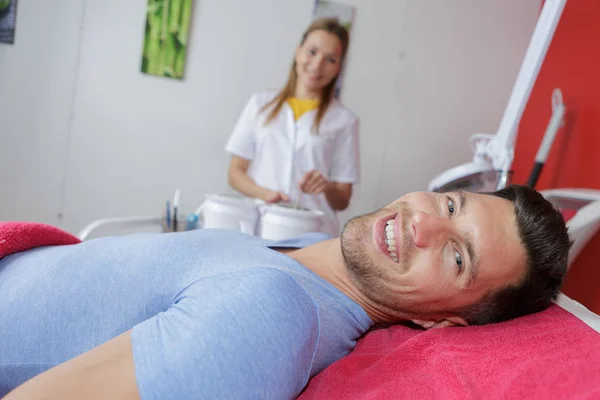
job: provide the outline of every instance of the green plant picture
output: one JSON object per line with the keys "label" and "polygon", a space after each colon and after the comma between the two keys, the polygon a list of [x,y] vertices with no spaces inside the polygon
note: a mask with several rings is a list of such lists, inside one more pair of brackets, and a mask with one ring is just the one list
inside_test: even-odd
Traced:
{"label": "green plant picture", "polygon": [[179,79],[183,79],[191,19],[193,0],[148,0],[147,14],[141,71],[150,75]]}
{"label": "green plant picture", "polygon": [[0,0],[0,43],[7,43],[12,44],[14,43],[16,16],[17,0]]}

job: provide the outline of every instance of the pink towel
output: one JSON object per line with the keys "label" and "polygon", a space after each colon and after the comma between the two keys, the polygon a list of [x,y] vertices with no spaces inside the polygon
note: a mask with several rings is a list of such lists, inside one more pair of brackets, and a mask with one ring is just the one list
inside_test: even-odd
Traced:
{"label": "pink towel", "polygon": [[0,259],[8,255],[38,247],[56,245],[76,244],[81,241],[77,238],[69,233],[52,226],[38,223],[16,222],[0,222]]}
{"label": "pink towel", "polygon": [[555,305],[543,312],[502,323],[483,326],[447,328],[427,331],[398,326],[372,331],[359,341],[355,350],[312,379],[300,399],[343,399],[347,400],[392,399],[581,399],[600,398],[600,334],[560,307]]}

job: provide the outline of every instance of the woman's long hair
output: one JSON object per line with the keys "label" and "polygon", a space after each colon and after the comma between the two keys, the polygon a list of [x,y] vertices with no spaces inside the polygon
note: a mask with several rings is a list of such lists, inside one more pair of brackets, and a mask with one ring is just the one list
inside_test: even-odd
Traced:
{"label": "woman's long hair", "polygon": [[[303,45],[309,34],[314,31],[322,30],[334,35],[339,39],[342,47],[342,52],[340,60],[340,71],[347,52],[349,41],[349,36],[348,32],[344,26],[340,24],[336,18],[323,18],[316,20],[311,24],[303,35],[299,46]],[[286,84],[276,97],[261,108],[259,112],[263,112],[272,107],[272,108],[264,124],[269,124],[279,113],[283,105],[289,97],[293,96],[295,92],[297,81],[295,56],[289,72],[289,76]],[[334,94],[335,85],[340,72],[322,89],[317,115],[313,127],[313,131],[318,131],[319,125],[325,114]]]}

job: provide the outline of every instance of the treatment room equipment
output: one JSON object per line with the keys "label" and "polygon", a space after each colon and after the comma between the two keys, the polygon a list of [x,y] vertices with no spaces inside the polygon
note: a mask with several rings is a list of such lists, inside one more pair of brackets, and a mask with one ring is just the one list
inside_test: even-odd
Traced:
{"label": "treatment room equipment", "polygon": [[194,213],[187,216],[179,215],[181,219],[175,227],[169,219],[169,212],[164,216],[121,217],[100,219],[92,222],[84,227],[77,236],[83,240],[119,231],[124,233],[139,230],[152,230],[164,232],[181,231],[201,228],[224,229],[233,230],[252,235],[256,235],[269,240],[283,240],[299,236],[306,233],[318,232],[324,215],[322,211],[304,209],[282,204],[266,204],[259,200],[233,195],[209,194]]}
{"label": "treatment room equipment", "polygon": [[[503,188],[510,183],[511,167],[514,155],[514,147],[519,123],[551,41],[565,6],[567,0],[549,0],[545,1],[516,80],[513,89],[496,134],[474,134],[469,141],[473,154],[472,162],[457,166],[443,172],[430,181],[428,188],[431,191],[443,192],[461,189],[474,192],[492,191]],[[556,93],[552,100],[554,113],[546,133],[547,140],[543,141],[539,156],[546,156],[564,114],[564,105],[562,105],[562,95]],[[544,159],[537,160],[536,166],[543,166]]]}

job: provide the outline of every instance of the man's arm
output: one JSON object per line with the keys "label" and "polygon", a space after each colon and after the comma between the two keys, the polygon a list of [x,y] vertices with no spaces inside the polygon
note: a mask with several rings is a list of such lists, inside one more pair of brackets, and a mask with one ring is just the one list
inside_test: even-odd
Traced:
{"label": "man's arm", "polygon": [[131,400],[140,398],[136,382],[131,340],[131,331],[128,331],[85,353],[53,368],[35,377],[21,385],[7,395],[3,400],[34,400],[53,399],[72,400],[87,399],[91,400],[98,399]]}
{"label": "man's arm", "polygon": [[131,330],[82,355],[46,371],[17,388],[7,396],[5,400],[86,399],[114,399],[118,400],[175,398],[179,400],[235,398],[296,398],[309,379],[318,341],[319,325],[315,304],[302,288],[288,274],[269,268],[257,268],[203,278],[183,290],[174,298],[172,307],[137,325]]}

